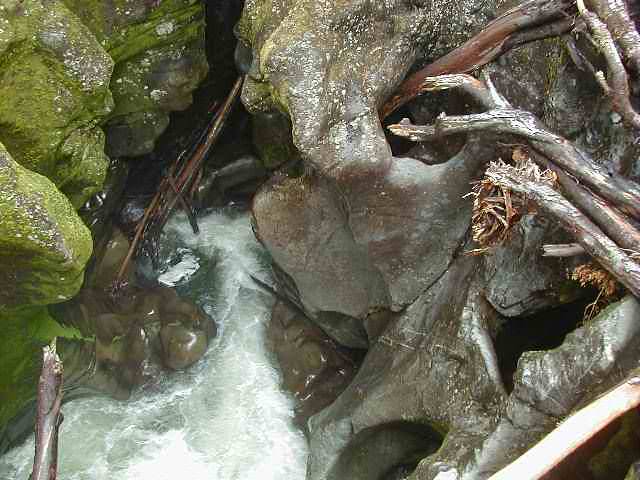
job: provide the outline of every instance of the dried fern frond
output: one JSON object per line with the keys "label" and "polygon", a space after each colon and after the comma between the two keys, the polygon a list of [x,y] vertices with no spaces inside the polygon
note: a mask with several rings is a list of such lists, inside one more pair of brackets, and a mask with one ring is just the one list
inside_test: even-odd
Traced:
{"label": "dried fern frond", "polygon": [[598,290],[598,294],[595,300],[586,307],[584,313],[583,321],[589,321],[607,306],[618,299],[620,290],[620,285],[614,277],[607,271],[594,264],[589,263],[581,265],[575,268],[570,276],[571,279],[577,281],[581,287],[592,287]]}
{"label": "dried fern frond", "polygon": [[[472,190],[469,195],[474,197],[472,220],[472,230],[473,238],[482,248],[474,250],[472,254],[478,254],[489,248],[502,244],[507,238],[511,229],[525,213],[535,212],[533,206],[523,197],[495,184],[486,175],[481,181],[475,182]],[[490,163],[487,169],[488,173],[493,169],[513,169],[518,176],[538,182],[543,182],[555,186],[556,182],[556,175],[548,170],[542,172],[537,165],[531,161],[529,154],[522,147],[516,147],[511,155],[515,165],[509,165],[500,160]]]}

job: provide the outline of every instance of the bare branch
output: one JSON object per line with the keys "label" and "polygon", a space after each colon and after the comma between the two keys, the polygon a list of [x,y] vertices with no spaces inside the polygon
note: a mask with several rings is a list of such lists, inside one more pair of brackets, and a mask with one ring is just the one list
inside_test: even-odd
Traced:
{"label": "bare branch", "polygon": [[57,476],[58,436],[58,431],[63,419],[61,412],[63,372],[62,364],[56,352],[55,338],[51,345],[43,347],[43,364],[38,387],[38,395],[35,434],[35,452],[33,469],[30,480],[55,480]]}
{"label": "bare branch", "polygon": [[584,249],[580,244],[576,243],[572,243],[568,244],[547,244],[543,245],[543,257],[571,257],[579,255],[586,253]]}
{"label": "bare branch", "polygon": [[392,133],[408,138],[413,141],[428,141],[455,134],[483,131],[490,131],[523,137],[537,151],[599,195],[635,218],[640,220],[640,186],[634,182],[619,175],[610,175],[607,170],[595,162],[588,154],[565,139],[551,132],[530,112],[511,109],[496,109],[484,113],[456,116],[441,115],[433,126],[416,126],[405,121],[388,127]]}
{"label": "bare branch", "polygon": [[529,0],[505,13],[492,22],[484,29],[461,46],[412,75],[403,82],[394,96],[385,103],[380,112],[381,119],[385,118],[391,113],[422,92],[422,84],[426,78],[445,74],[466,73],[485,65],[514,47],[528,42],[561,34],[570,31],[573,25],[571,18],[575,12],[574,8],[575,0]]}
{"label": "bare branch", "polygon": [[572,453],[578,449],[597,433],[618,418],[630,410],[640,405],[640,377],[634,376],[610,391],[568,418],[536,445],[512,463],[492,476],[488,480],[538,480],[551,471]]}
{"label": "bare branch", "polygon": [[640,298],[640,265],[630,258],[626,251],[617,245],[595,224],[559,193],[547,184],[535,182],[518,175],[515,169],[503,163],[491,163],[485,175],[495,184],[523,195],[533,201],[551,218],[557,220],[564,229],[571,233],[580,245],[620,282],[632,292],[636,297]]}
{"label": "bare branch", "polygon": [[[634,109],[630,101],[630,89],[628,76],[619,54],[612,34],[604,23],[592,12],[581,6],[580,11],[581,16],[587,25],[603,55],[607,63],[608,71],[608,89],[604,90],[612,97],[613,109],[631,126],[636,129],[640,129],[640,116]],[[640,52],[635,53],[636,57]],[[640,39],[636,39],[637,44]],[[634,28],[633,30],[637,36]],[[632,43],[631,39],[628,40]]]}

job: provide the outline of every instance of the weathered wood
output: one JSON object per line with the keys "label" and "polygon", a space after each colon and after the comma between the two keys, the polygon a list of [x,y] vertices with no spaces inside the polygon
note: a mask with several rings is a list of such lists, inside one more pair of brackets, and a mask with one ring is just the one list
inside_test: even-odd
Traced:
{"label": "weathered wood", "polygon": [[55,338],[51,345],[43,347],[43,364],[38,386],[37,409],[35,431],[35,452],[33,470],[29,480],[55,480],[57,476],[58,433],[63,417],[60,411],[62,399],[63,366],[56,352]]}
{"label": "weathered wood", "polygon": [[568,418],[538,443],[515,461],[489,478],[489,480],[537,480],[542,478],[551,471],[571,454],[577,450],[596,434],[625,413],[640,406],[640,377],[634,376],[591,403]]}
{"label": "weathered wood", "polygon": [[387,127],[391,132],[414,141],[427,141],[441,138],[449,135],[482,131],[488,131],[519,136],[527,140],[531,147],[599,195],[636,219],[640,219],[640,185],[620,175],[612,175],[603,167],[598,164],[585,152],[564,138],[549,131],[532,113],[508,108],[499,108],[483,113],[458,116],[441,115],[433,126],[418,126],[405,122]]}
{"label": "weathered wood", "polygon": [[232,109],[233,106],[240,93],[244,78],[239,77],[224,103],[220,108],[217,114],[215,121],[209,130],[204,140],[195,151],[186,166],[177,178],[177,183],[180,194],[176,195],[170,200],[154,226],[155,233],[159,233],[163,229],[181,195],[188,191],[189,187],[195,178],[202,165],[206,159],[211,148],[218,138]]}
{"label": "weathered wood", "polygon": [[[606,93],[610,95],[614,111],[620,114],[626,123],[636,129],[640,129],[640,115],[636,112],[631,104],[630,95],[629,79],[612,34],[604,23],[592,12],[586,9],[581,0],[578,3],[581,16],[589,29],[607,63],[608,75]],[[630,53],[637,61],[636,53]],[[618,23],[611,21],[614,26]],[[640,49],[640,44],[635,46]],[[604,2],[596,2],[602,5]]]}
{"label": "weathered wood", "polygon": [[555,219],[564,229],[572,234],[576,240],[585,250],[589,254],[608,271],[634,295],[640,299],[640,265],[629,256],[627,252],[614,243],[599,227],[558,192],[548,185],[540,183],[524,178],[516,172],[514,168],[505,165],[491,164],[486,173],[487,178],[496,184],[525,196],[531,200],[551,218]]}
{"label": "weathered wood", "polygon": [[587,7],[594,12],[605,24],[615,40],[619,45],[626,62],[636,73],[640,74],[640,34],[636,29],[628,7],[625,1],[615,0],[587,0]]}
{"label": "weathered wood", "polygon": [[174,194],[178,199],[181,205],[187,216],[191,226],[194,234],[199,234],[199,227],[195,216],[195,212],[192,207],[189,200],[185,197],[176,184],[175,181],[171,175],[168,175],[166,178],[171,187]]}
{"label": "weathered wood", "polygon": [[426,78],[446,74],[462,73],[471,71],[490,62],[515,46],[550,36],[554,36],[569,31],[573,24],[569,18],[575,13],[575,2],[571,0],[530,0],[508,11],[490,23],[484,29],[461,46],[410,76],[403,82],[397,91],[383,106],[380,113],[381,120],[422,92],[422,83]]}
{"label": "weathered wood", "polygon": [[536,155],[531,157],[537,164],[554,172],[565,197],[596,223],[605,233],[621,247],[636,252],[640,252],[640,231],[631,223],[630,219],[596,195],[578,183],[557,166],[543,157]]}
{"label": "weathered wood", "polygon": [[572,243],[568,244],[546,244],[542,246],[543,250],[543,257],[571,257],[579,255],[586,253],[584,249],[580,244],[576,243]]}
{"label": "weathered wood", "polygon": [[[118,272],[113,289],[115,295],[123,285],[123,280],[127,267],[137,252],[142,240],[152,244],[165,226],[177,202],[181,203],[188,217],[194,233],[199,233],[197,221],[192,207],[189,201],[191,188],[200,174],[202,165],[206,159],[211,148],[218,138],[231,111],[233,105],[240,93],[243,82],[243,77],[239,77],[224,103],[216,112],[215,116],[191,148],[185,151],[178,157],[161,182],[150,204],[146,209],[143,217],[138,224],[128,252]],[[153,261],[155,256],[151,255]]]}

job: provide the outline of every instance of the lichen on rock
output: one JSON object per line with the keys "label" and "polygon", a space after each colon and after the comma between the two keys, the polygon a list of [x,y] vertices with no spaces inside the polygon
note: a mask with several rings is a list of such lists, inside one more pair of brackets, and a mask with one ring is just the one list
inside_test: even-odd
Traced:
{"label": "lichen on rock", "polygon": [[113,66],[113,61],[91,33],[61,1],[44,2],[37,0],[16,1],[7,0],[0,9],[0,139],[18,163],[49,178],[69,197],[76,208],[101,188],[109,161],[103,151],[104,135],[97,123],[109,113],[113,105],[109,84]]}
{"label": "lichen on rock", "polygon": [[156,140],[169,124],[169,112],[187,108],[192,102],[192,92],[204,78],[208,71],[204,45],[205,32],[204,15],[204,4],[195,0],[167,0],[160,2],[120,0],[114,2],[65,0],[66,4],[88,27],[116,63],[110,85],[115,103],[115,107],[104,127],[107,133],[107,153],[113,157],[142,155],[152,151]]}
{"label": "lichen on rock", "polygon": [[90,232],[78,216],[69,200],[45,177],[23,167],[13,160],[4,147],[0,144],[0,248],[0,261],[4,267],[0,270],[0,308],[27,305],[44,305],[68,300],[76,294],[82,284],[84,267],[92,252],[92,242]]}

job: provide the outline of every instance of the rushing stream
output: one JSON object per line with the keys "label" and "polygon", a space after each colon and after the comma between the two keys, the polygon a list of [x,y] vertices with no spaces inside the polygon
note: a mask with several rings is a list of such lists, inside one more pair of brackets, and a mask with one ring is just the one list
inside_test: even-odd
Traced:
{"label": "rushing stream", "polygon": [[[166,266],[159,279],[163,283],[176,286],[179,292],[195,301],[217,320],[219,334],[202,360],[188,371],[169,375],[152,392],[140,391],[130,401],[120,402],[104,398],[84,398],[66,404],[63,409],[65,417],[60,438],[59,479],[64,480],[179,480],[301,480],[305,478],[307,447],[303,434],[292,425],[293,401],[280,390],[278,373],[264,343],[265,327],[273,300],[256,286],[248,273],[264,279],[269,273],[261,259],[262,251],[253,236],[247,215],[229,209],[210,214],[200,220],[200,235],[194,236],[185,218],[175,219],[168,227],[162,250]],[[27,480],[33,460],[33,438],[0,458],[0,480]]]}

